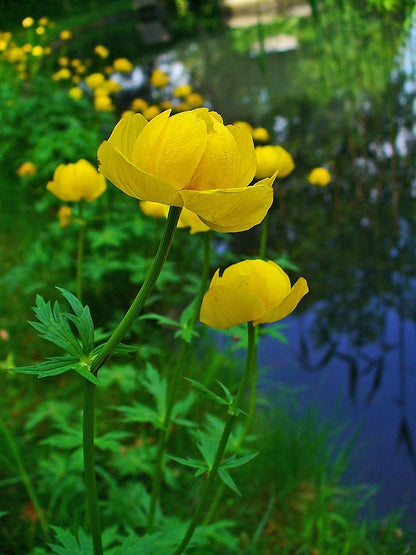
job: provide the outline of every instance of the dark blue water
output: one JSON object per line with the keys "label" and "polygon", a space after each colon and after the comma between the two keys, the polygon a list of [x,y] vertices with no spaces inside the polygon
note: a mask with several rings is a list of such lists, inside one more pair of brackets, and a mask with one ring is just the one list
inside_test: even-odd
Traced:
{"label": "dark blue water", "polygon": [[335,413],[340,423],[344,423],[351,435],[359,428],[359,433],[352,460],[345,477],[348,482],[376,485],[380,488],[373,499],[376,515],[382,516],[391,510],[405,507],[408,515],[416,515],[416,471],[412,457],[413,441],[416,436],[416,325],[414,321],[403,320],[394,308],[387,311],[383,333],[378,340],[367,344],[358,350],[347,335],[341,335],[326,364],[320,366],[322,359],[328,352],[328,345],[314,347],[313,330],[316,325],[317,304],[300,316],[292,315],[284,321],[289,325],[285,332],[289,342],[287,346],[268,337],[262,340],[258,362],[267,369],[262,382],[268,387],[268,394],[272,396],[280,385],[305,388],[299,395],[299,403],[316,406],[322,419],[332,420]]}

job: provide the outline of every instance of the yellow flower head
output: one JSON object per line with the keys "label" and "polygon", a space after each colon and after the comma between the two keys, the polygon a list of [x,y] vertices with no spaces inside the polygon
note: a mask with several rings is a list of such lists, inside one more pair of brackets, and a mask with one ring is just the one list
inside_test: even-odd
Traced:
{"label": "yellow flower head", "polygon": [[143,110],[143,116],[148,120],[150,120],[159,115],[161,111],[159,107],[156,105],[151,105]]}
{"label": "yellow flower head", "polygon": [[327,168],[321,167],[317,167],[312,170],[307,177],[308,181],[313,185],[324,187],[328,185],[331,181],[331,177],[330,173]]}
{"label": "yellow flower head", "polygon": [[38,26],[36,29],[36,35],[37,33],[40,37],[41,36],[45,34],[45,27],[43,26]]}
{"label": "yellow flower head", "polygon": [[72,38],[72,32],[69,30],[63,30],[62,32],[61,30],[60,36],[61,40],[68,40]]}
{"label": "yellow flower head", "polygon": [[132,101],[131,108],[134,112],[143,112],[149,105],[147,101],[141,98],[137,98]]}
{"label": "yellow flower head", "polygon": [[42,46],[40,45],[35,45],[32,49],[32,51],[31,52],[34,57],[38,57],[42,56],[44,50]]}
{"label": "yellow flower head", "polygon": [[91,89],[95,89],[103,85],[105,81],[105,76],[101,73],[96,72],[98,73],[93,73],[84,78],[86,83]]}
{"label": "yellow flower head", "polygon": [[278,170],[277,178],[283,178],[290,174],[293,170],[295,166],[291,156],[283,147],[279,146],[265,145],[267,146],[258,146],[255,148],[257,164],[256,174],[256,178],[261,179],[272,175]]}
{"label": "yellow flower head", "polygon": [[109,54],[109,50],[105,47],[102,45],[97,45],[94,49],[94,53],[98,55],[99,57],[103,59],[107,58]]}
{"label": "yellow flower head", "polygon": [[16,172],[19,177],[26,177],[34,175],[36,173],[37,169],[36,165],[33,162],[27,161],[20,165]]}
{"label": "yellow flower head", "polygon": [[173,92],[174,97],[179,98],[185,98],[189,96],[193,91],[193,90],[191,86],[187,84],[183,84],[176,87]]}
{"label": "yellow flower head", "polygon": [[81,88],[77,86],[69,89],[68,93],[71,98],[75,100],[79,100],[83,96],[83,92]]}
{"label": "yellow flower head", "polygon": [[237,121],[232,125],[234,125],[243,129],[244,129],[251,134],[252,134],[253,130],[253,128],[248,122],[242,121]]}
{"label": "yellow flower head", "polygon": [[106,182],[104,176],[98,173],[94,166],[88,161],[82,159],[75,163],[65,165],[61,164],[55,169],[53,180],[48,182],[47,189],[60,199],[66,202],[74,202],[84,200],[91,202],[101,195],[106,190]]}
{"label": "yellow flower head", "polygon": [[191,93],[186,99],[187,104],[192,108],[195,108],[203,106],[204,100],[201,94],[197,93]]}
{"label": "yellow flower head", "polygon": [[151,85],[157,88],[162,88],[166,86],[168,84],[169,80],[169,76],[164,72],[160,70],[156,69],[154,69],[151,74],[150,81]]}
{"label": "yellow flower head", "polygon": [[205,295],[201,306],[200,317],[201,322],[216,329],[226,329],[249,321],[254,325],[265,323],[272,323],[282,319],[291,313],[296,307],[302,298],[309,290],[305,278],[299,278],[292,288],[290,279],[280,266],[271,261],[266,262],[262,260],[248,260],[233,265],[227,268],[221,276],[219,270],[217,270]]}
{"label": "yellow flower head", "polygon": [[72,78],[71,77],[71,71],[67,68],[63,68],[59,70],[52,75],[52,79],[56,81],[60,80],[64,80]]}
{"label": "yellow flower head", "polygon": [[126,194],[141,200],[149,200],[172,206],[186,207],[196,214],[211,228],[218,231],[243,231],[261,222],[273,201],[272,178],[266,179],[249,188],[256,169],[256,160],[252,139],[246,131],[234,126],[224,126],[220,115],[205,108],[199,108],[171,116],[170,110],[164,111],[149,122],[140,114],[128,115],[119,121],[108,140],[103,142],[98,150],[99,170],[104,175]]}
{"label": "yellow flower head", "polygon": [[[195,233],[208,231],[211,229],[202,222],[194,212],[192,212],[186,208],[183,208],[180,215],[177,225],[178,228],[190,228],[190,234],[195,234]],[[156,202],[144,201],[140,201],[140,207],[144,214],[151,217],[160,218],[168,216],[169,206]]]}
{"label": "yellow flower head", "polygon": [[115,60],[114,59],[113,66],[114,70],[121,73],[128,73],[132,71],[133,67],[133,65],[128,59],[124,58],[119,58]]}
{"label": "yellow flower head", "polygon": [[94,101],[94,106],[97,111],[106,112],[110,112],[114,110],[114,106],[110,97],[104,94],[105,95],[101,95],[95,96]]}
{"label": "yellow flower head", "polygon": [[270,137],[269,133],[266,128],[261,127],[257,127],[259,128],[255,128],[252,130],[252,134],[254,141],[261,143],[265,143],[269,141]]}
{"label": "yellow flower head", "polygon": [[69,206],[65,205],[59,208],[58,212],[58,216],[59,224],[61,228],[65,228],[69,226],[71,222],[72,210],[73,209]]}
{"label": "yellow flower head", "polygon": [[34,19],[31,17],[27,17],[22,20],[22,25],[24,28],[28,28],[34,25]]}

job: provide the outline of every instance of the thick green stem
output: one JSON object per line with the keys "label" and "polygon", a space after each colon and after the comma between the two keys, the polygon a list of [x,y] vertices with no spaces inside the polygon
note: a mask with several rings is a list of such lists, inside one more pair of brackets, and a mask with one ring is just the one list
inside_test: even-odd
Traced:
{"label": "thick green stem", "polygon": [[95,357],[91,365],[91,371],[95,376],[108,359],[121,341],[141,311],[155,284],[159,276],[170,249],[177,223],[182,208],[176,207],[170,207],[168,218],[165,227],[164,232],[152,265],[140,290],[129,309],[121,321],[108,340]]}
{"label": "thick green stem", "polygon": [[14,461],[17,467],[18,473],[25,487],[30,500],[33,506],[43,532],[46,538],[48,538],[48,525],[36,494],[31,482],[29,475],[26,470],[25,466],[17,445],[13,437],[4,423],[3,417],[0,412],[0,429],[3,434],[7,444],[14,459]]}
{"label": "thick green stem", "polygon": [[83,442],[84,468],[86,495],[90,524],[90,528],[93,541],[94,555],[103,555],[103,550],[101,536],[101,530],[99,514],[96,482],[94,436],[95,438],[95,403],[96,385],[85,379],[84,413],[83,416]]}
{"label": "thick green stem", "polygon": [[200,521],[202,515],[212,496],[215,492],[217,475],[236,417],[236,411],[242,403],[244,395],[250,382],[251,372],[255,364],[256,354],[256,337],[255,328],[248,322],[248,344],[245,368],[238,392],[234,400],[233,406],[234,410],[230,410],[216,452],[214,461],[209,473],[209,476],[202,491],[199,502],[194,512],[194,515],[180,544],[173,555],[179,555],[184,551]]}
{"label": "thick green stem", "polygon": [[268,229],[270,216],[270,212],[268,212],[263,220],[261,228],[261,232],[259,250],[259,257],[264,259],[266,256],[267,245]]}
{"label": "thick green stem", "polygon": [[[147,526],[147,533],[153,532],[155,516],[157,505],[160,500],[163,469],[163,461],[170,430],[172,410],[175,403],[177,391],[181,380],[188,355],[190,343],[183,340],[179,352],[169,385],[166,406],[166,410],[162,429],[159,435],[157,452],[152,483],[152,491]],[[210,263],[210,254],[211,232],[206,232],[203,234],[204,242],[204,262],[198,292],[194,302],[194,309],[187,327],[192,331],[197,321],[202,301],[206,288],[208,278]]]}

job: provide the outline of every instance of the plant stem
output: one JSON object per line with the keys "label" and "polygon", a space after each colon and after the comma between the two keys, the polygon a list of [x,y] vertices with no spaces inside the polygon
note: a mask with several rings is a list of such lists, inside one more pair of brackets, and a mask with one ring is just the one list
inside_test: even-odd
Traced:
{"label": "plant stem", "polygon": [[96,482],[94,437],[95,435],[95,405],[96,385],[85,379],[84,413],[83,416],[83,444],[85,484],[87,504],[94,550],[94,555],[103,555],[103,550],[101,536],[101,530],[99,514]]}
{"label": "plant stem", "polygon": [[179,216],[181,211],[181,207],[170,207],[168,217],[162,237],[156,254],[151,267],[140,290],[129,309],[121,321],[108,340],[95,357],[91,365],[91,371],[95,376],[111,355],[114,350],[121,341],[141,311],[155,284],[159,276],[170,249]]}
{"label": "plant stem", "polygon": [[263,220],[261,228],[261,232],[259,250],[259,257],[263,259],[266,257],[267,244],[268,230],[270,215],[270,211],[269,211]]}
{"label": "plant stem", "polygon": [[[163,469],[163,457],[168,439],[170,430],[172,412],[176,398],[177,390],[183,374],[183,369],[187,359],[190,343],[182,339],[182,341],[180,349],[169,384],[164,421],[163,426],[158,439],[158,446],[152,483],[152,492],[149,510],[147,526],[147,533],[153,532],[155,516],[157,505],[160,500]],[[194,302],[194,308],[188,325],[188,329],[192,330],[197,322],[202,301],[206,288],[210,264],[210,254],[211,232],[203,232],[204,244],[204,262],[198,292]]]}
{"label": "plant stem", "polygon": [[31,502],[34,508],[44,535],[47,539],[49,534],[48,527],[46,520],[35,491],[33,487],[29,476],[27,472],[22,458],[14,438],[5,425],[2,414],[0,412],[0,429],[3,434],[17,467],[18,473],[25,487]]}
{"label": "plant stem", "polygon": [[248,344],[245,368],[239,388],[232,407],[230,407],[228,416],[217,449],[214,461],[209,473],[209,476],[202,491],[199,502],[194,512],[194,515],[184,536],[180,544],[173,555],[180,555],[184,550],[188,544],[200,520],[202,514],[215,490],[217,474],[237,415],[235,409],[239,408],[241,404],[250,380],[252,369],[255,363],[256,353],[256,334],[254,326],[250,323],[247,324],[248,336]]}
{"label": "plant stem", "polygon": [[84,245],[85,227],[85,223],[83,219],[83,201],[81,200],[78,205],[79,207],[79,226],[77,246],[77,255],[76,278],[76,295],[79,300],[83,299],[82,298],[82,269],[83,263]]}

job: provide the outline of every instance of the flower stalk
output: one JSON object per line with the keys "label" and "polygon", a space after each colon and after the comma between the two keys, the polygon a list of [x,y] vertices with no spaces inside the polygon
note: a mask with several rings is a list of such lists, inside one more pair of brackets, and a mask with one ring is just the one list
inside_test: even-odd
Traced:
{"label": "flower stalk", "polygon": [[[158,440],[158,446],[152,483],[152,493],[150,502],[147,526],[147,533],[153,532],[156,509],[161,496],[161,489],[163,470],[163,463],[164,455],[170,431],[172,411],[175,403],[178,387],[183,374],[182,371],[188,355],[190,342],[182,340],[180,349],[172,375],[172,379],[169,383],[165,416]],[[193,311],[187,327],[192,331],[197,321],[208,278],[210,262],[210,254],[211,232],[203,233],[204,247],[204,256],[203,269]]]}
{"label": "flower stalk", "polygon": [[247,324],[248,339],[248,343],[244,373],[236,396],[234,400],[233,405],[230,409],[216,452],[214,461],[209,473],[209,475],[201,494],[199,502],[194,512],[194,515],[180,544],[173,555],[180,555],[184,551],[201,519],[203,513],[216,489],[216,483],[218,471],[222,459],[237,415],[236,412],[242,403],[244,395],[250,381],[252,369],[255,365],[256,351],[256,334],[254,326],[250,323]]}

